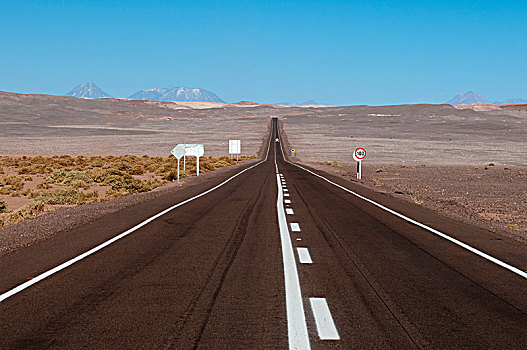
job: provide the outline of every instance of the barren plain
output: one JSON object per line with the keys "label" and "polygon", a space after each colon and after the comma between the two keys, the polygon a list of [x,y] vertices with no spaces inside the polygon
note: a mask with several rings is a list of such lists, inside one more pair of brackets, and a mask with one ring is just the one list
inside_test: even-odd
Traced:
{"label": "barren plain", "polygon": [[[242,156],[259,155],[269,126],[269,116],[279,116],[288,148],[295,148],[295,161],[347,176],[352,182],[354,177],[354,163],[351,158],[351,151],[360,145],[368,151],[362,184],[394,196],[400,196],[419,205],[427,206],[443,213],[519,239],[526,239],[527,185],[527,111],[515,108],[482,111],[459,109],[449,105],[427,105],[324,107],[289,107],[251,103],[221,104],[168,102],[116,99],[91,100],[79,98],[7,93],[0,93],[0,155],[13,156],[63,155],[80,156],[166,156],[177,143],[204,143],[206,156],[225,156],[228,152],[228,139],[242,139]],[[4,232],[17,230],[9,226],[0,229]],[[65,209],[55,214],[64,216]]]}

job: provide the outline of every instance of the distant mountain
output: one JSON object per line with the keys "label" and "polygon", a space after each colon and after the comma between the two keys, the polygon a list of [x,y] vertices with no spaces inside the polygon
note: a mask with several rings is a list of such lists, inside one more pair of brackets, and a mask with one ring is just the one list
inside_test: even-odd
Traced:
{"label": "distant mountain", "polygon": [[175,87],[170,89],[166,88],[161,88],[141,90],[128,97],[131,99],[142,99],[162,101],[184,101],[207,102],[213,102],[226,103],[214,93],[204,89],[198,88],[179,87]]}
{"label": "distant mountain", "polygon": [[112,97],[96,85],[96,84],[89,82],[85,82],[87,83],[82,83],[78,85],[64,96],[70,96],[87,98],[96,99],[106,97]]}
{"label": "distant mountain", "polygon": [[298,106],[313,105],[317,105],[318,103],[313,100],[308,100],[300,103],[290,102],[276,103],[277,105],[294,106]]}
{"label": "distant mountain", "polygon": [[509,99],[505,101],[497,101],[493,103],[496,104],[500,104],[498,105],[505,104],[525,104],[527,103],[527,99]]}
{"label": "distant mountain", "polygon": [[491,103],[476,92],[472,91],[470,91],[464,94],[459,94],[447,102],[447,103],[452,105],[467,104],[482,104]]}

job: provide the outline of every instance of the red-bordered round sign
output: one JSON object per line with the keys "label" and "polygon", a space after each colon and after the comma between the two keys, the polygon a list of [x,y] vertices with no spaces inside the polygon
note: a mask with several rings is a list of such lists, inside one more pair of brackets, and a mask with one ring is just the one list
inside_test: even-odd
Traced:
{"label": "red-bordered round sign", "polygon": [[357,161],[363,160],[366,156],[366,150],[363,148],[358,148],[354,151],[353,158]]}

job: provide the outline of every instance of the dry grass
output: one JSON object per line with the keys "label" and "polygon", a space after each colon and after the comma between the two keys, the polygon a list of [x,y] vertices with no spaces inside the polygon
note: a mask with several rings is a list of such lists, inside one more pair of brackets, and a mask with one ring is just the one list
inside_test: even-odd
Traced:
{"label": "dry grass", "polygon": [[[56,206],[65,205],[76,205],[107,200],[120,197],[129,194],[149,191],[177,178],[177,159],[173,157],[128,156],[94,156],[90,157],[80,156],[75,157],[64,155],[48,157],[0,157],[0,168],[2,176],[0,180],[0,226],[12,224],[37,215]],[[200,162],[200,172],[210,172],[222,167],[233,165],[238,161],[225,157],[201,157]],[[188,177],[196,173],[196,158],[186,159],[186,168],[183,172],[183,162],[180,163],[180,178]],[[21,207],[9,210],[6,201],[10,197],[25,197],[33,201]],[[33,188],[26,188],[26,182],[33,182]],[[245,157],[241,160],[256,157]]]}

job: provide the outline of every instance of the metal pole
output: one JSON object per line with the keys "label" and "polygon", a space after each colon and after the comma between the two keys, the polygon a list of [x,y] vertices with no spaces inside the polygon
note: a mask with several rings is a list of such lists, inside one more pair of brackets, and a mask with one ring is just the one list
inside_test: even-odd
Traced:
{"label": "metal pole", "polygon": [[358,164],[358,179],[361,180],[361,163],[363,162],[359,161]]}
{"label": "metal pole", "polygon": [[183,159],[184,157],[184,171],[186,171],[186,158],[184,154]]}
{"label": "metal pole", "polygon": [[178,157],[178,164],[177,175],[177,179],[179,185],[180,170],[180,160]]}
{"label": "metal pole", "polygon": [[196,159],[197,167],[197,176],[199,176],[199,157],[196,157],[197,161]]}

